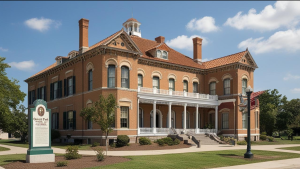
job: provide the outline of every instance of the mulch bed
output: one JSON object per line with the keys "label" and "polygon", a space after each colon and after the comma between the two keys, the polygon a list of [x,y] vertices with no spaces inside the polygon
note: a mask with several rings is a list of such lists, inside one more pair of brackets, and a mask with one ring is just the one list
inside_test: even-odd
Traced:
{"label": "mulch bed", "polygon": [[[6,169],[40,169],[59,168],[57,169],[64,168],[69,168],[76,169],[92,167],[101,166],[129,161],[131,159],[120,157],[114,156],[110,156],[106,157],[104,161],[98,161],[96,160],[96,156],[84,156],[80,159],[67,160],[62,156],[56,156],[55,158],[55,162],[47,163],[26,163],[26,161],[19,161],[8,164],[4,166],[2,166]],[[68,165],[65,167],[56,167],[56,163],[59,161],[68,161]]]}
{"label": "mulch bed", "polygon": [[[193,145],[187,144],[183,144],[183,141],[181,141],[180,144],[176,145],[168,146],[169,145],[160,146],[156,143],[152,143],[151,145],[141,145],[138,143],[130,143],[129,146],[119,147],[113,148],[109,146],[108,151],[130,151],[147,150],[160,150],[173,149],[188,148],[192,146]],[[101,147],[105,152],[106,148],[105,146],[98,146]],[[94,149],[97,147],[92,147],[90,148]]]}

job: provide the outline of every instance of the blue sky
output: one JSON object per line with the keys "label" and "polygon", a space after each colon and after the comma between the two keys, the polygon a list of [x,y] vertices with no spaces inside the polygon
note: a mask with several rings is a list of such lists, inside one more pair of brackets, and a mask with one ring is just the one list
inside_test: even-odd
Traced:
{"label": "blue sky", "polygon": [[[192,57],[192,37],[201,36],[205,42],[203,46],[203,59],[209,60],[239,52],[248,48],[259,67],[254,74],[254,90],[277,89],[289,99],[299,98],[300,92],[300,74],[299,67],[300,59],[299,55],[300,47],[300,2],[278,2],[274,1],[262,2],[254,1],[252,2],[0,2],[0,19],[1,23],[0,40],[0,56],[6,57],[6,61],[13,67],[7,70],[9,77],[20,80],[21,90],[27,93],[27,85],[24,80],[39,71],[54,63],[56,56],[65,56],[72,50],[78,50],[78,22],[80,18],[90,19],[89,30],[89,42],[90,46],[121,29],[124,22],[132,16],[141,22],[142,38],[153,39],[158,36],[164,36],[168,45],[188,56]],[[26,98],[24,104],[27,105],[27,96]]]}

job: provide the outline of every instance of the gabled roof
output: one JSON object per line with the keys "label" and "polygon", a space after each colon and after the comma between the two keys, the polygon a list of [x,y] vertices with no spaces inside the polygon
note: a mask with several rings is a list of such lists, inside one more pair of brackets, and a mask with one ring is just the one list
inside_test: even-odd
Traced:
{"label": "gabled roof", "polygon": [[106,38],[95,44],[91,46],[90,46],[88,50],[90,50],[103,44],[110,40],[121,33],[123,30],[122,28],[120,31],[118,31],[115,33]]}

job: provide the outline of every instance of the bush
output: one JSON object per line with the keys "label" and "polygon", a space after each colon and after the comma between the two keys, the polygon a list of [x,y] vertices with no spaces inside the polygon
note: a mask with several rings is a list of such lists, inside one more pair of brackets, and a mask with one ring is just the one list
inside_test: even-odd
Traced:
{"label": "bush", "polygon": [[73,159],[77,159],[81,158],[81,155],[78,154],[78,146],[68,146],[66,150],[65,159],[69,160]]}
{"label": "bush", "polygon": [[180,144],[180,140],[176,138],[174,141],[174,145],[176,145]]}
{"label": "bush", "polygon": [[260,140],[266,140],[267,138],[267,136],[265,135],[260,135]]}
{"label": "bush", "polygon": [[55,140],[56,139],[60,138],[60,134],[58,130],[52,129],[51,132],[51,141]]}
{"label": "bush", "polygon": [[165,142],[164,144],[164,140],[160,139],[156,140],[156,141],[160,146],[164,146]]}
{"label": "bush", "polygon": [[100,145],[100,143],[96,142],[92,142],[94,143],[90,146],[95,147],[96,147]]}
{"label": "bush", "polygon": [[67,166],[68,162],[66,161],[60,161],[56,163],[58,168],[59,167]]}
{"label": "bush", "polygon": [[109,147],[116,148],[116,143],[113,143],[109,145],[111,146]]}
{"label": "bush", "polygon": [[100,148],[99,147],[96,151],[96,156],[98,161],[103,161],[105,158],[103,150]]}
{"label": "bush", "polygon": [[145,137],[140,137],[139,140],[139,144],[142,145],[151,145],[152,144],[150,139]]}
{"label": "bush", "polygon": [[117,138],[117,147],[121,147],[126,146],[128,145],[130,140],[128,136],[126,135],[118,135]]}
{"label": "bush", "polygon": [[170,146],[174,145],[173,139],[169,137],[164,137],[166,138],[163,138],[164,143]]}
{"label": "bush", "polygon": [[[175,138],[174,142],[172,138],[168,137],[160,139],[159,138],[156,142],[161,146],[162,146],[166,144],[170,146],[179,144],[180,142],[180,140],[176,139]],[[176,140],[176,143],[175,141]]]}
{"label": "bush", "polygon": [[273,142],[274,140],[275,139],[271,136],[267,136],[267,140],[268,138],[269,142]]}
{"label": "bush", "polygon": [[219,136],[221,141],[224,141],[224,136],[222,135],[220,136]]}
{"label": "bush", "polygon": [[266,132],[262,132],[261,135],[267,135],[267,133]]}
{"label": "bush", "polygon": [[243,141],[237,141],[237,144],[240,145],[247,145],[247,143],[244,139]]}

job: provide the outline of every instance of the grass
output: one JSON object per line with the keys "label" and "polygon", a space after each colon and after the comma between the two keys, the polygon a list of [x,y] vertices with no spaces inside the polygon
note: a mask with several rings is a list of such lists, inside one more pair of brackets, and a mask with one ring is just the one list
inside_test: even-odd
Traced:
{"label": "grass", "polygon": [[294,137],[294,140],[292,141],[287,139],[287,137],[281,137],[284,139],[282,140],[279,138],[274,138],[274,141],[273,142],[265,141],[254,141],[250,143],[253,145],[274,145],[289,144],[300,144],[300,137]]}
{"label": "grass", "polygon": [[11,149],[4,147],[2,147],[0,146],[0,151],[6,151]]}
{"label": "grass", "polygon": [[[114,168],[132,168],[130,169],[139,168],[211,168],[238,165],[268,161],[285,159],[294,158],[299,158],[300,154],[288,153],[269,151],[262,151],[256,150],[252,151],[252,152],[256,158],[252,159],[244,159],[243,157],[246,150],[226,150],[224,151],[220,151],[200,152],[194,153],[174,154],[162,155],[140,156],[134,156],[126,157],[131,159],[131,161],[105,166],[101,166],[101,168],[109,169]],[[98,167],[90,168],[91,169],[95,169]]]}
{"label": "grass", "polygon": [[295,146],[297,147],[290,147],[278,148],[280,149],[291,150],[296,151],[300,151],[300,146]]}
{"label": "grass", "polygon": [[[14,154],[12,155],[1,155],[0,158],[0,166],[1,166],[14,162],[18,161],[22,161],[25,162],[26,160],[26,154]],[[55,154],[55,156],[62,156],[65,154]]]}
{"label": "grass", "polygon": [[[67,149],[68,145],[59,143],[52,143],[52,147],[60,148],[63,149]],[[85,145],[75,145],[78,146],[78,150],[94,150],[92,149],[91,149],[91,145],[89,144]]]}

